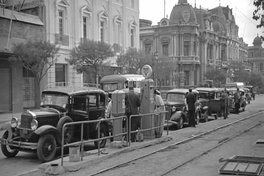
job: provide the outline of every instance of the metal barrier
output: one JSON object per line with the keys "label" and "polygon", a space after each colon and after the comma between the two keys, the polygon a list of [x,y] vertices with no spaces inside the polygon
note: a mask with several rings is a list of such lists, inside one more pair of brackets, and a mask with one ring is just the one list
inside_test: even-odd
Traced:
{"label": "metal barrier", "polygon": [[[142,129],[142,117],[151,116],[151,123],[152,121],[154,116],[159,116],[163,114],[167,113],[167,111],[161,111],[163,112],[154,113],[131,115],[128,119],[127,116],[121,116],[105,119],[86,121],[72,122],[64,124],[62,130],[62,136],[61,155],[61,166],[63,166],[64,147],[68,147],[73,146],[80,145],[81,149],[81,162],[83,159],[84,148],[84,144],[85,144],[98,141],[98,155],[100,155],[100,141],[103,140],[112,138],[120,136],[126,136],[127,138],[128,146],[130,146],[131,133],[136,133],[136,131],[130,131],[131,127],[131,119],[137,117],[141,117],[141,130],[144,131],[148,131],[159,128],[164,128],[164,123],[158,126],[153,127],[146,129]],[[118,133],[118,134],[100,138],[100,126],[102,122],[108,122],[118,120],[122,120],[123,122],[124,118],[126,121],[126,131],[124,132]],[[77,124],[81,124],[81,141],[76,142],[68,144],[64,144],[64,133],[66,126],[77,125]],[[84,124],[88,124],[91,123],[98,123],[97,136],[99,137],[96,139],[84,140],[83,138]],[[167,127],[167,135],[169,134],[168,131],[168,125]],[[168,124],[168,120],[165,119],[167,123]]]}

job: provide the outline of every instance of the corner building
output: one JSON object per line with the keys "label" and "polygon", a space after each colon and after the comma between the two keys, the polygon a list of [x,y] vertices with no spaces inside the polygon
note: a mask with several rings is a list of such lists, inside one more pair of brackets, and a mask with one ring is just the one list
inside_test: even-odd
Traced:
{"label": "corner building", "polygon": [[[144,52],[150,55],[156,53],[158,54],[158,61],[169,62],[175,67],[170,70],[169,77],[164,78],[165,80],[161,86],[174,86],[178,87],[189,86],[194,86],[199,84],[205,79],[203,75],[210,67],[218,68],[227,70],[228,66],[231,61],[240,61],[239,50],[240,43],[244,41],[238,38],[238,31],[239,27],[236,25],[234,16],[231,9],[228,7],[222,7],[220,6],[210,10],[206,10],[201,8],[192,7],[186,0],[179,0],[172,10],[169,18],[165,18],[161,19],[158,25],[152,25],[151,21],[142,19],[140,21],[140,45]],[[174,80],[177,75],[184,78]]]}

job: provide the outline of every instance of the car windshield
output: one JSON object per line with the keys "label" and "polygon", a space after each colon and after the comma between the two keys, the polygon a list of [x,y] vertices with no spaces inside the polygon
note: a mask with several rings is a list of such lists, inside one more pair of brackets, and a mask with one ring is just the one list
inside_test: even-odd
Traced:
{"label": "car windshield", "polygon": [[47,93],[43,93],[42,96],[41,105],[43,106],[48,105],[59,106],[65,108],[66,108],[66,106],[68,102],[68,96],[65,94],[57,94]]}
{"label": "car windshield", "polygon": [[205,92],[199,92],[199,98],[207,99],[211,98],[209,96],[209,93]]}
{"label": "car windshield", "polygon": [[168,93],[167,96],[167,101],[175,101],[173,102],[177,101],[176,102],[184,103],[185,95],[186,94],[172,93]]}

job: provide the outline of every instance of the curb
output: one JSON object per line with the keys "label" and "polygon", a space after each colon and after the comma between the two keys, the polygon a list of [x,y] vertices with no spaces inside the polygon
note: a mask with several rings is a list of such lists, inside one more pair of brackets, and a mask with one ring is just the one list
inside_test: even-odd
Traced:
{"label": "curb", "polygon": [[[117,156],[121,154],[130,152],[139,149],[144,148],[172,140],[173,138],[170,136],[166,136],[153,140],[151,140],[145,143],[142,143],[142,145],[138,145],[127,147],[122,148],[115,151],[106,155],[101,155],[91,160],[76,162],[64,163],[64,166],[57,165],[57,167],[53,169],[54,170],[52,175],[57,175],[62,174],[66,172],[72,172],[80,170],[88,165],[91,165],[96,164],[104,160]],[[15,176],[33,176],[50,175],[45,172],[52,170],[51,166],[60,163],[61,159],[57,160],[42,164],[37,168],[24,173],[21,173]],[[55,171],[56,172],[58,171],[61,173],[54,173]],[[64,156],[64,162],[66,157],[65,158]]]}

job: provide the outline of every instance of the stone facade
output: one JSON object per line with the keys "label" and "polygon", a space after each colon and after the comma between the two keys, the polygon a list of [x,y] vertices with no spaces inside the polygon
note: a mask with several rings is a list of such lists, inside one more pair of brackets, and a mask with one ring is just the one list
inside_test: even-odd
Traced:
{"label": "stone facade", "polygon": [[251,68],[253,72],[260,73],[264,75],[264,48],[262,46],[262,41],[260,37],[258,36],[254,39],[253,44],[253,46],[249,46],[248,49],[248,60],[250,64],[251,62]]}
{"label": "stone facade", "polygon": [[[75,70],[64,59],[69,58],[71,50],[80,43],[80,41],[84,38],[92,39],[97,41],[101,40],[115,46],[120,46],[125,49],[131,46],[134,47],[139,48],[139,0],[61,0],[26,0],[22,7],[23,0],[15,0],[17,6],[22,12],[29,13],[33,13],[41,17],[46,29],[46,40],[50,41],[59,45],[60,47],[58,62],[49,71],[47,77],[47,84],[64,84],[64,82],[76,85],[82,85],[84,82],[82,74],[77,74]],[[110,59],[115,67],[115,58],[110,58]],[[42,89],[46,87],[48,85],[42,85]],[[10,0],[9,2],[11,5],[14,0]]]}
{"label": "stone facade", "polygon": [[[25,88],[25,79],[23,72],[22,64],[20,63],[9,62],[9,58],[12,54],[12,48],[13,44],[23,42],[30,40],[41,40],[45,39],[45,29],[43,26],[43,24],[38,17],[30,15],[17,12],[11,12],[11,10],[5,9],[2,7],[0,7],[0,56],[0,98],[0,112],[20,112],[23,110],[24,104],[28,99]],[[32,94],[36,93],[33,90]]]}
{"label": "stone facade", "polygon": [[[201,8],[192,7],[186,0],[180,0],[173,8],[169,18],[165,18],[161,19],[158,25],[151,25],[151,21],[145,20],[141,20],[140,27],[140,45],[146,54],[151,54],[158,53],[158,60],[161,61],[170,62],[175,67],[170,70],[169,78],[163,78],[168,80],[163,82],[163,86],[173,85],[174,86],[192,86],[197,85],[205,79],[203,75],[209,67],[218,67],[222,69],[228,69],[228,64],[232,61],[240,61],[240,46],[243,42],[239,41],[238,32],[239,27],[236,25],[234,16],[231,9],[228,7],[222,7],[220,6],[210,10],[206,10]],[[184,81],[175,79],[175,77],[180,77],[184,76]]]}

